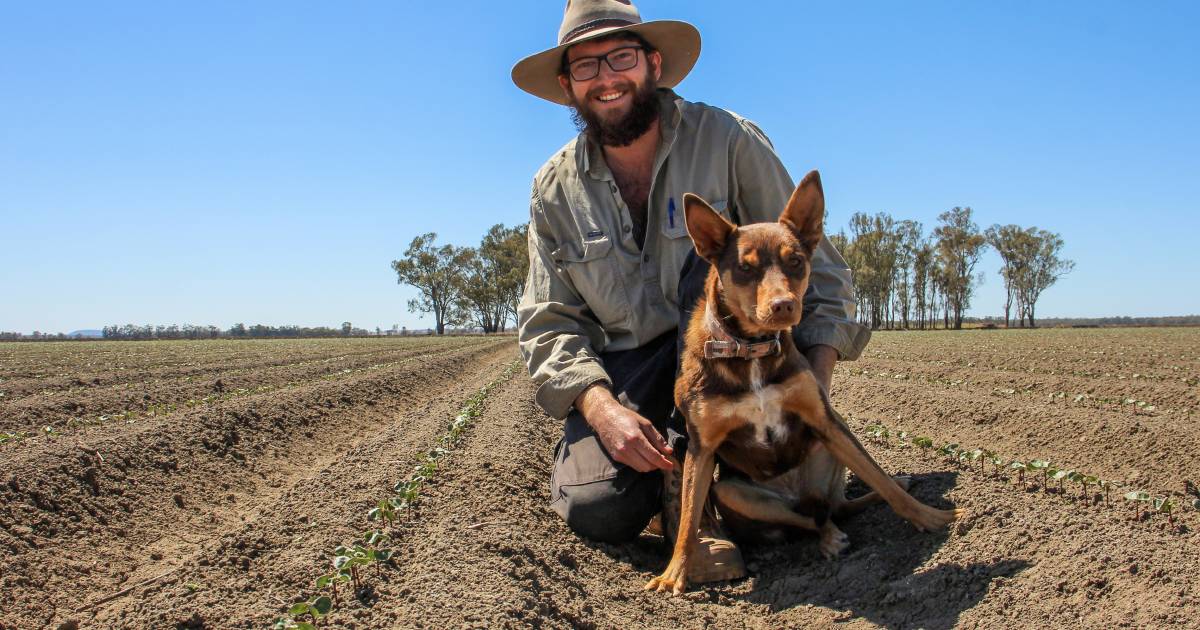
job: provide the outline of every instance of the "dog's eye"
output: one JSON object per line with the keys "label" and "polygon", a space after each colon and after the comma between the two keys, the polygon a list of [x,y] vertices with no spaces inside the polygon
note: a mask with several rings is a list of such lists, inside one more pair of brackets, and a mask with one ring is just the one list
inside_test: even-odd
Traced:
{"label": "dog's eye", "polygon": [[793,267],[798,267],[802,264],[803,260],[800,256],[791,256],[788,260],[788,264]]}
{"label": "dog's eye", "polygon": [[743,272],[750,272],[752,269],[751,265],[747,263],[743,262],[739,264],[739,269]]}

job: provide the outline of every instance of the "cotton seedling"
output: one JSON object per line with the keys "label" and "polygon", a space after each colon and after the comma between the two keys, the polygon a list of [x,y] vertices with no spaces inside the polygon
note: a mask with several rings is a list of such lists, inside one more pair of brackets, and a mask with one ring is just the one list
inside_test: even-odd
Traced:
{"label": "cotton seedling", "polygon": [[1151,496],[1147,493],[1143,491],[1131,491],[1124,495],[1126,500],[1132,503],[1135,515],[1134,520],[1140,520],[1142,515],[1141,505],[1149,503],[1152,499]]}
{"label": "cotton seedling", "polygon": [[391,551],[386,549],[378,549],[377,545],[385,543],[388,537],[380,531],[369,531],[364,534],[362,539],[351,546],[339,546],[334,551],[335,556],[333,562],[334,571],[341,571],[348,568],[355,590],[362,589],[362,578],[359,568],[375,564],[378,572],[377,563],[387,561],[391,556]]}
{"label": "cotton seedling", "polygon": [[1119,488],[1121,484],[1115,481],[1102,479],[1098,482],[1104,493],[1106,506],[1110,505],[1110,497],[1109,493],[1112,488]]}
{"label": "cotton seedling", "polygon": [[1192,503],[1193,508],[1197,510],[1200,510],[1200,499],[1194,499]]}
{"label": "cotton seedling", "polygon": [[[277,619],[272,630],[314,630],[319,619],[328,614],[334,605],[328,596],[320,596],[309,602],[300,602],[293,605],[288,611],[287,616]],[[311,619],[311,623],[298,621],[296,619],[307,615]]]}
{"label": "cotton seedling", "polygon": [[1165,497],[1158,497],[1153,500],[1152,505],[1155,511],[1165,513],[1168,519],[1168,523],[1173,524],[1173,512],[1176,504],[1169,498]]}
{"label": "cotton seedling", "polygon": [[317,578],[315,585],[318,589],[322,589],[328,586],[331,590],[335,605],[340,605],[340,603],[337,585],[346,583],[352,581],[352,575],[349,567],[344,567],[329,574],[323,575]]}
{"label": "cotton seedling", "polygon": [[920,448],[923,457],[927,457],[928,450],[933,447],[933,440],[924,436],[919,436],[912,439],[912,443]]}
{"label": "cotton seedling", "polygon": [[1083,498],[1086,500],[1088,497],[1088,492],[1087,490],[1089,485],[1099,485],[1101,480],[1096,475],[1081,475],[1081,478],[1078,480],[1082,487]]}
{"label": "cotton seedling", "polygon": [[1050,463],[1046,461],[1036,459],[1029,462],[1029,468],[1032,470],[1040,470],[1043,475],[1043,487],[1044,489],[1048,487],[1048,480],[1050,472]]}
{"label": "cotton seedling", "polygon": [[1073,480],[1073,476],[1078,473],[1072,470],[1056,470],[1053,475],[1053,477],[1058,483],[1058,491],[1060,495],[1065,495],[1064,485],[1064,481],[1069,480]]}
{"label": "cotton seedling", "polygon": [[404,500],[399,497],[390,497],[379,501],[376,507],[369,510],[367,517],[369,521],[380,520],[392,525],[398,517],[397,512],[403,509],[407,505]]}
{"label": "cotton seedling", "polygon": [[1010,469],[1017,471],[1019,484],[1024,485],[1023,476],[1026,471],[1031,469],[1030,468],[1029,464],[1019,461],[1014,461],[1009,465]]}
{"label": "cotton seedling", "polygon": [[938,453],[951,459],[957,462],[960,450],[958,443],[948,443],[938,449]]}
{"label": "cotton seedling", "polygon": [[972,462],[977,461],[979,462],[980,471],[982,474],[985,458],[985,453],[987,452],[982,449],[975,449],[970,453],[969,457]]}
{"label": "cotton seedling", "polygon": [[882,425],[868,425],[866,429],[868,433],[872,438],[874,442],[886,444],[888,440],[889,434],[888,429]]}
{"label": "cotton seedling", "polygon": [[1006,463],[1004,459],[995,453],[988,451],[986,454],[988,460],[993,466],[993,475],[1001,474],[1000,471],[1005,467]]}

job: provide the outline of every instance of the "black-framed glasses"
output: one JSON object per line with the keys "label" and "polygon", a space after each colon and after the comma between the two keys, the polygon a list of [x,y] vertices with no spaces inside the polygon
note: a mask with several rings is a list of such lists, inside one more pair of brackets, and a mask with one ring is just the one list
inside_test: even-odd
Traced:
{"label": "black-framed glasses", "polygon": [[599,74],[601,61],[606,62],[612,71],[617,72],[629,70],[637,66],[639,56],[638,51],[642,50],[642,46],[627,46],[614,49],[603,55],[581,57],[569,63],[569,72],[572,79],[576,81],[585,81],[593,79]]}

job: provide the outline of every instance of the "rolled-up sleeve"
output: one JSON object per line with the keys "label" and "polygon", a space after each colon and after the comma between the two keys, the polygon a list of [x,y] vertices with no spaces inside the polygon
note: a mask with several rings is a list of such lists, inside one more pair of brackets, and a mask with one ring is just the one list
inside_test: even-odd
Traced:
{"label": "rolled-up sleeve", "polygon": [[528,230],[529,271],[518,310],[518,339],[520,349],[530,375],[537,387],[535,398],[538,405],[550,416],[561,419],[566,417],[579,394],[591,384],[602,381],[612,384],[594,348],[603,343],[605,333],[554,256],[558,246],[549,231],[536,185],[531,197],[531,218]]}
{"label": "rolled-up sleeve", "polygon": [[[870,329],[856,321],[856,303],[853,293],[851,271],[842,256],[828,240],[823,238],[813,256],[809,287],[804,299],[804,314],[800,324],[792,331],[798,347],[804,350],[815,345],[829,345],[837,351],[840,360],[853,360],[859,357],[870,339]],[[750,121],[740,119],[739,135],[731,144],[731,164],[737,211],[742,223],[772,222],[777,220],[794,188],[794,183],[764,133]]]}

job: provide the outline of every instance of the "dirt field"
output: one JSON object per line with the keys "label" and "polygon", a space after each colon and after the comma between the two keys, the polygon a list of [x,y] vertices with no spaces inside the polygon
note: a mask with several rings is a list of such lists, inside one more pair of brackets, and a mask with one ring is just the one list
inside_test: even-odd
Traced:
{"label": "dirt field", "polygon": [[[644,593],[640,587],[666,565],[668,550],[655,535],[621,547],[590,543],[575,537],[547,507],[548,467],[560,428],[532,405],[533,386],[518,369],[512,338],[120,343],[0,344],[0,548],[7,552],[0,573],[0,628],[268,628],[293,603],[319,595],[312,581],[331,570],[332,549],[379,525],[365,515],[437,447],[468,400],[493,383],[469,429],[439,458],[414,510],[389,529],[394,555],[386,567],[364,571],[365,588],[349,599],[346,588],[322,628],[543,627],[625,628],[950,627],[1200,627],[1200,518],[1185,482],[1200,482],[1198,439],[1192,423],[1200,407],[1200,329],[877,333],[862,361],[839,364],[832,399],[886,469],[915,476],[914,494],[935,505],[964,507],[968,515],[947,533],[920,534],[882,505],[844,523],[853,545],[839,561],[824,561],[807,535],[785,545],[747,549],[749,579],[692,588],[683,598]],[[914,447],[912,436],[1028,461],[1034,458],[1124,484],[1106,505],[1102,492],[1073,483],[1043,489],[1040,474],[1017,478]],[[1138,513],[1120,496],[1134,489],[1175,501],[1176,515]],[[869,425],[887,426],[887,441],[870,436]]]}

